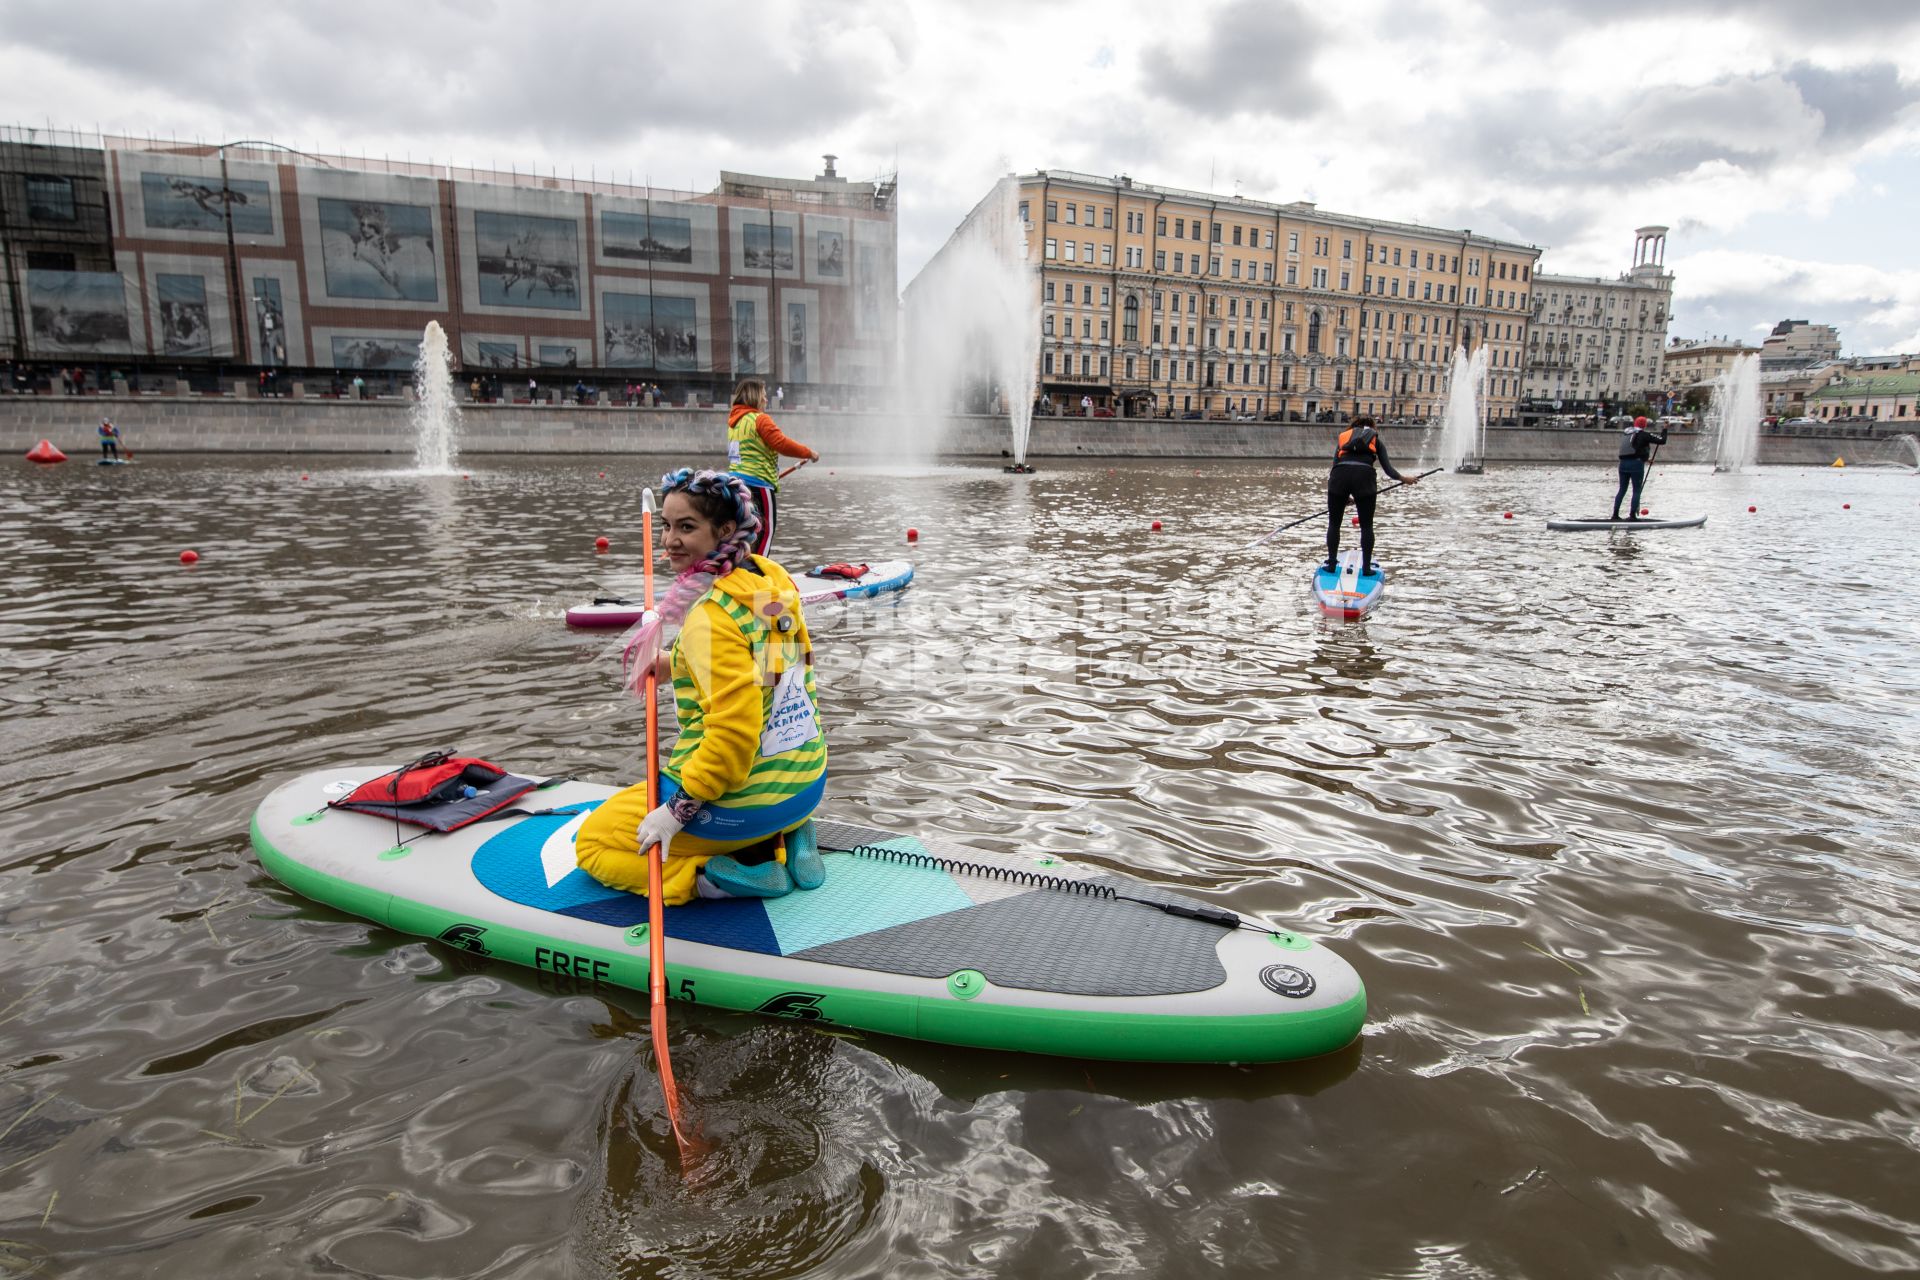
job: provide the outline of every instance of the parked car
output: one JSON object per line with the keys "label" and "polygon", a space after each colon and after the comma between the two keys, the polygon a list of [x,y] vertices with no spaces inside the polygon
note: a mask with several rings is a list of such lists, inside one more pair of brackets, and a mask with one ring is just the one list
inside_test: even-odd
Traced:
{"label": "parked car", "polygon": [[1797,426],[1818,425],[1819,419],[1807,416],[1801,416],[1784,419],[1781,424],[1787,426]]}
{"label": "parked car", "polygon": [[1098,418],[1112,418],[1116,416],[1112,410],[1105,408],[1096,408],[1092,413],[1091,417]]}

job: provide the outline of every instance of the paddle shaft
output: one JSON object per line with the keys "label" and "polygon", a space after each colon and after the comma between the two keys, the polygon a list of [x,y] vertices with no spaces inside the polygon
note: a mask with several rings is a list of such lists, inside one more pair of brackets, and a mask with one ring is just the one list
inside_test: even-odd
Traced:
{"label": "paddle shaft", "polygon": [[[1323,508],[1321,511],[1301,517],[1278,527],[1249,544],[1246,549],[1250,550],[1262,545],[1280,533],[1316,518],[1328,516],[1331,508]],[[1404,478],[1378,491],[1382,495],[1406,484],[1408,480]],[[1434,468],[1413,478],[1417,480],[1437,473],[1443,468]]]}
{"label": "paddle shaft", "polygon": [[778,479],[784,479],[790,476],[809,463],[812,459],[804,459],[788,468],[779,472]]}
{"label": "paddle shaft", "polygon": [[[657,842],[647,849],[650,1023],[651,1036],[669,1119],[685,1168],[690,1156],[690,1145],[683,1131],[678,1091],[673,1076],[668,1047],[663,901],[663,849]],[[645,767],[649,813],[660,805],[657,660],[650,658],[644,676],[646,747]],[[650,501],[645,504],[642,540],[644,573],[643,607],[650,612],[654,605],[654,581],[652,555],[652,513]]]}

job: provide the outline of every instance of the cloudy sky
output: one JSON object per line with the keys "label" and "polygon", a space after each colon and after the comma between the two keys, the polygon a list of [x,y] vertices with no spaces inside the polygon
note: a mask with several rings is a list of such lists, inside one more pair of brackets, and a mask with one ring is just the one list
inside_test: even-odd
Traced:
{"label": "cloudy sky", "polygon": [[1629,268],[1635,226],[1668,224],[1677,335],[1758,338],[1785,316],[1837,324],[1850,354],[1920,348],[1920,0],[1351,0],[1339,5],[1282,0],[855,0],[802,4],[716,0],[687,4],[499,0],[278,6],[222,0],[6,0],[0,35],[0,122],[217,140],[261,137],[305,149],[619,176],[705,191],[723,169],[810,176],[830,150],[846,176],[901,175],[903,286],[1001,172],[1059,168],[1279,201],[1310,199],[1331,210],[1479,231],[1543,245],[1545,271],[1612,275]]}

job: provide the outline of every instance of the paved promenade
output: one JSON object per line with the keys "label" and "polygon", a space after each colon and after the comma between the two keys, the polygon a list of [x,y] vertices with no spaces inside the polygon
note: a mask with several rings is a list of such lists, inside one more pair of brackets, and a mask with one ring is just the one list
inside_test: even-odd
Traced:
{"label": "paved promenade", "polygon": [[[405,400],[259,399],[206,396],[0,396],[0,445],[17,457],[45,437],[76,458],[97,452],[94,430],[101,416],[112,417],[136,453],[206,452],[412,454],[414,434]],[[724,416],[720,410],[523,404],[466,406],[457,434],[462,454],[700,454],[717,452]],[[1040,417],[1034,423],[1028,455],[1034,460],[1138,458],[1253,458],[1312,461],[1326,458],[1334,428],[1328,425]],[[776,415],[784,430],[835,459],[998,459],[1012,448],[1006,421],[982,416],[927,417],[913,414],[788,411]],[[1488,435],[1488,462],[1606,462],[1614,446],[1612,433],[1589,429],[1493,428]],[[1800,436],[1762,435],[1761,463],[1826,466],[1838,455],[1852,462],[1894,461],[1901,448],[1884,436],[1870,439],[1827,432]],[[1422,455],[1423,431],[1389,426],[1382,432],[1396,461],[1409,465]],[[1692,432],[1677,432],[1663,456],[1674,461],[1693,460],[1696,442]]]}

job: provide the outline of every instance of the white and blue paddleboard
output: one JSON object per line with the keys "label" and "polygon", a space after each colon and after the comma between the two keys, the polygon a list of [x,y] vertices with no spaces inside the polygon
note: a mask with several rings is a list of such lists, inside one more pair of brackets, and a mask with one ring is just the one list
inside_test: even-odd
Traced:
{"label": "white and blue paddleboard", "polygon": [[1384,568],[1379,572],[1362,572],[1360,550],[1350,549],[1341,553],[1335,571],[1328,571],[1323,563],[1316,565],[1311,576],[1310,589],[1317,606],[1326,616],[1343,621],[1356,621],[1365,617],[1380,600],[1385,582]]}
{"label": "white and blue paddleboard", "polygon": [[[805,574],[793,575],[802,607],[837,600],[861,599],[900,591],[910,584],[914,575],[914,565],[907,560],[868,563],[866,572],[853,579]],[[607,628],[631,626],[640,620],[644,610],[635,593],[631,596],[598,597],[593,602],[570,607],[566,613],[566,625],[579,628]]]}
{"label": "white and blue paddleboard", "polygon": [[1547,529],[1554,531],[1593,531],[1606,530],[1641,531],[1700,527],[1705,524],[1707,516],[1702,515],[1693,517],[1669,518],[1639,517],[1619,517],[1552,518],[1547,521]]}
{"label": "white and blue paddleboard", "polygon": [[[944,1043],[1079,1057],[1172,1062],[1268,1062],[1338,1051],[1361,1033],[1366,1003],[1362,981],[1349,963],[1308,936],[1099,867],[1077,864],[1041,850],[1005,855],[919,834],[860,827],[815,816],[826,875],[822,886],[772,899],[701,900],[664,910],[666,986],[674,998],[736,1010]],[[342,911],[467,952],[537,969],[569,991],[648,987],[648,902],[641,896],[605,887],[576,866],[574,839],[587,814],[615,792],[607,786],[557,778],[520,797],[506,814],[442,834],[327,805],[394,764],[333,767],[289,780],[265,798],[252,819],[252,844],[265,870],[298,894]]]}

